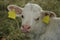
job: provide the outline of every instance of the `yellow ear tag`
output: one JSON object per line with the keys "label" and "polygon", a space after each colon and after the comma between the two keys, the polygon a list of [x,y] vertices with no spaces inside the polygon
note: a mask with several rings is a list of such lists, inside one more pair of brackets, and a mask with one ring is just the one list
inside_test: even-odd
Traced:
{"label": "yellow ear tag", "polygon": [[15,10],[10,11],[8,13],[8,17],[14,19],[16,18],[16,14]]}
{"label": "yellow ear tag", "polygon": [[46,16],[41,20],[45,23],[48,24],[50,20],[50,18],[48,14],[47,16]]}

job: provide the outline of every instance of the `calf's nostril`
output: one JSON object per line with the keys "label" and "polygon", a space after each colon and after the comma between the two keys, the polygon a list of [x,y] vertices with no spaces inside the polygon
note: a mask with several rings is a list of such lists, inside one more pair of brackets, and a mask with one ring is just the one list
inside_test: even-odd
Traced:
{"label": "calf's nostril", "polygon": [[22,27],[23,28],[24,28],[23,24]]}
{"label": "calf's nostril", "polygon": [[31,27],[30,26],[26,29],[30,29]]}

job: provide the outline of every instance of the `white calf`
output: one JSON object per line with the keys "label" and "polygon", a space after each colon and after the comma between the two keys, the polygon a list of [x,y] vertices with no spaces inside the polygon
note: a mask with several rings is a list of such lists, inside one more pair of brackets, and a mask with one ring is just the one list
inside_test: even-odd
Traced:
{"label": "white calf", "polygon": [[[24,8],[19,7],[15,5],[10,5],[8,6],[8,10],[11,11],[14,9],[15,9],[16,13],[17,16],[22,18],[22,23],[21,28],[23,32],[30,32],[27,34],[31,34],[30,38],[31,36],[32,38],[32,40],[54,40],[57,39],[57,40],[59,39],[55,37],[57,37],[56,34],[57,33],[59,32],[59,26],[58,25],[60,24],[56,24],[60,22],[59,21],[60,19],[56,19],[55,16],[56,16],[53,12],[47,11],[43,11],[41,7],[40,6],[36,4],[29,3],[27,4],[26,4]],[[45,16],[48,15],[50,16],[50,21],[49,25],[46,25],[46,24],[42,22],[42,18]],[[48,29],[47,30],[47,28],[48,28]],[[56,30],[56,31],[55,32],[55,30]],[[51,32],[52,32],[52,33],[51,34]],[[45,39],[45,38],[46,38],[47,39]]]}

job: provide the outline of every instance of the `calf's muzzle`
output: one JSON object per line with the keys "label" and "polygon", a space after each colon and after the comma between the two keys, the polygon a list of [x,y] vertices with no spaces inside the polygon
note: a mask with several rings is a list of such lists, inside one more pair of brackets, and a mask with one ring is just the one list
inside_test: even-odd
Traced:
{"label": "calf's muzzle", "polygon": [[24,32],[29,32],[30,30],[30,26],[28,25],[22,25],[21,27],[21,31]]}

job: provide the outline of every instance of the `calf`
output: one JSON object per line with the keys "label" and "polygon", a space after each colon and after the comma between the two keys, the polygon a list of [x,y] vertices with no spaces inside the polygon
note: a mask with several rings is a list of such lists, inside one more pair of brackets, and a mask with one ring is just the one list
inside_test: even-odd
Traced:
{"label": "calf", "polygon": [[[59,38],[58,36],[59,36],[59,24],[60,22],[59,21],[60,21],[60,19],[56,18],[56,16],[55,13],[52,12],[51,11],[44,11],[44,10],[42,10],[42,8],[38,5],[37,4],[29,3],[25,5],[25,7],[24,8],[21,8],[21,7],[15,5],[10,5],[7,7],[9,11],[12,11],[14,8],[16,12],[16,16],[21,17],[22,20],[21,30],[22,30],[22,32],[28,33],[27,35],[29,35],[31,37],[31,40],[58,40]],[[43,22],[42,22],[43,17],[46,16],[46,14],[49,15],[50,18],[50,21],[48,25]],[[57,33],[57,34],[56,33]],[[57,35],[57,36],[56,36]]]}

